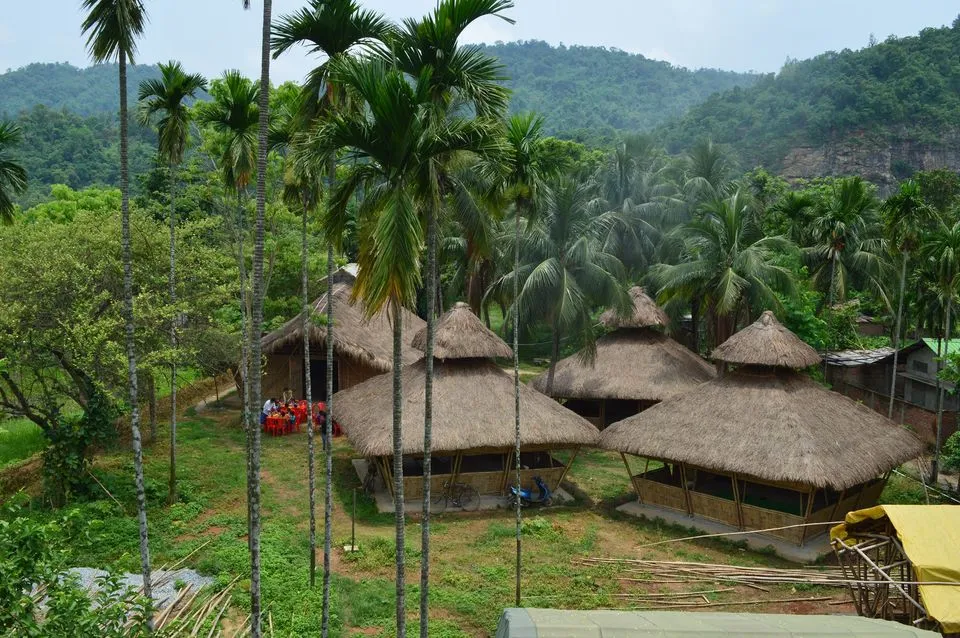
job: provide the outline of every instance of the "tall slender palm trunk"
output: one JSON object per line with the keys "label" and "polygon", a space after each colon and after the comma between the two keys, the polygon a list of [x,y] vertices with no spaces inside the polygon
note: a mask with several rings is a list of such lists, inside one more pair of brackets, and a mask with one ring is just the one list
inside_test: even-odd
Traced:
{"label": "tall slender palm trunk", "polygon": [[[520,232],[520,210],[519,205],[515,212],[514,280],[513,285],[513,352],[514,374],[515,424],[515,479],[517,491],[521,488],[521,461],[520,457],[521,439],[520,390],[519,359],[519,304]],[[521,603],[521,560],[522,552],[521,541],[522,527],[521,500],[519,496],[515,499],[516,537],[515,593],[515,604],[518,608]]]}
{"label": "tall slender palm trunk", "polygon": [[391,306],[393,329],[393,461],[394,485],[395,529],[396,563],[396,635],[402,638],[406,637],[405,612],[405,515],[403,481],[402,416],[402,305],[395,301]]}
{"label": "tall slender palm trunk", "polygon": [[[327,280],[328,284],[326,314],[326,417],[324,426],[325,456],[324,544],[323,587],[321,628],[322,638],[327,638],[329,634],[329,614],[331,586],[332,518],[332,497],[333,451],[332,446],[334,414],[333,409],[334,379],[334,300],[333,296],[334,250],[333,240],[327,237]],[[328,170],[328,193],[332,193],[336,177],[336,160],[331,158]]]}
{"label": "tall slender palm trunk", "polygon": [[900,339],[905,292],[907,264],[909,257],[909,251],[904,250],[902,260],[902,264],[899,291],[899,295],[898,308],[893,339],[893,345],[894,351],[889,400],[888,411],[888,418],[892,420],[894,408],[898,361],[899,357]]}
{"label": "tall slender palm trunk", "polygon": [[[129,205],[127,73],[126,53],[121,49],[119,55],[120,131],[120,160],[122,248],[125,336],[129,384],[129,399],[131,410],[131,429],[138,517],[140,554],[144,596],[152,601],[152,589],[143,464],[138,397],[137,363],[135,345],[132,260]],[[152,630],[152,619],[148,622]]]}
{"label": "tall slender palm trunk", "polygon": [[432,410],[434,363],[433,357],[435,334],[435,305],[437,294],[436,262],[437,258],[437,216],[434,207],[427,211],[427,303],[425,364],[424,435],[422,518],[420,600],[420,638],[428,638],[429,620],[430,527],[431,490],[432,470]]}
{"label": "tall slender palm trunk", "polygon": [[551,356],[546,387],[546,393],[549,397],[552,393],[555,376],[555,372],[559,357],[559,351],[560,337],[559,322],[555,319],[552,323]]}
{"label": "tall slender palm trunk", "polygon": [[[250,487],[252,483],[252,430],[255,424],[251,417],[250,394],[250,386],[249,319],[248,301],[246,293],[247,278],[244,249],[245,240],[244,229],[244,211],[242,190],[238,188],[237,193],[237,227],[239,294],[241,329],[241,363],[242,395],[241,399],[242,409],[242,424],[246,437],[247,510],[248,526],[248,532],[251,524],[251,500]],[[259,407],[255,407],[252,415],[259,414]],[[248,549],[251,540],[248,533]]]}
{"label": "tall slender palm trunk", "polygon": [[176,479],[176,438],[177,416],[177,377],[176,352],[177,344],[176,279],[176,241],[175,237],[176,221],[176,208],[175,204],[176,190],[176,165],[170,164],[170,208],[169,231],[170,235],[169,258],[169,299],[172,311],[169,336],[171,352],[170,373],[171,384],[170,405],[170,435],[168,504],[174,504],[177,498]]}
{"label": "tall slender palm trunk", "polygon": [[[253,261],[252,310],[250,337],[251,342],[249,403],[252,409],[259,406],[261,395],[261,331],[263,316],[264,281],[263,277],[264,229],[269,120],[270,66],[271,53],[270,46],[272,0],[263,0],[263,15],[261,39],[261,65],[256,198],[256,218]],[[262,634],[261,617],[260,530],[260,455],[261,433],[259,426],[251,423],[252,439],[250,554],[251,558],[251,638],[260,638]]]}
{"label": "tall slender palm trunk", "polygon": [[305,399],[307,403],[308,474],[309,512],[309,559],[310,563],[309,582],[311,588],[315,586],[316,564],[316,509],[315,486],[315,454],[311,367],[310,336],[310,312],[308,284],[308,244],[307,231],[308,201],[306,195],[303,199],[303,209],[301,235],[301,271],[302,305],[303,361]]}
{"label": "tall slender palm trunk", "polygon": [[939,459],[942,443],[942,434],[943,412],[945,389],[939,375],[943,369],[943,360],[948,352],[951,334],[951,319],[953,295],[952,286],[948,297],[945,316],[944,341],[944,346],[942,350],[938,347],[939,360],[937,368],[938,372],[938,391],[936,425],[936,437],[934,454],[931,464],[931,482],[936,485],[939,473]]}

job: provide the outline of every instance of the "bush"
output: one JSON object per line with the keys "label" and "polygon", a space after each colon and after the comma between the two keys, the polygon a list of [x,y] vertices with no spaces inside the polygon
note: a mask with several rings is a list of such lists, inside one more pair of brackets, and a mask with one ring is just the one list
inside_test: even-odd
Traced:
{"label": "bush", "polygon": [[954,471],[960,470],[960,430],[952,434],[945,442],[941,451],[942,464],[944,468]]}

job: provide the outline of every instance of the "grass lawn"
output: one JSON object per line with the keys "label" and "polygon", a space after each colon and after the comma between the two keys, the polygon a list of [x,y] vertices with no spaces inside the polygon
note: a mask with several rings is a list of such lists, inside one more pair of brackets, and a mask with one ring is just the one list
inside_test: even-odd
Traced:
{"label": "grass lawn", "polygon": [[0,420],[0,468],[29,457],[43,449],[46,444],[45,437],[39,427],[27,419],[20,419]]}
{"label": "grass lawn", "polygon": [[[593,503],[526,513],[524,532],[523,595],[525,605],[570,608],[627,607],[634,603],[620,595],[637,591],[670,591],[678,585],[641,585],[621,578],[629,575],[609,566],[582,566],[576,560],[585,557],[637,557],[757,565],[785,565],[774,557],[721,542],[681,542],[638,550],[640,544],[687,535],[687,531],[620,515],[612,507],[629,496],[627,478],[619,455],[600,451],[583,451],[568,476]],[[179,427],[180,500],[174,506],[165,506],[168,453],[163,439],[145,451],[152,564],[170,564],[200,548],[186,563],[226,584],[236,575],[246,578],[249,567],[246,538],[244,435],[238,425],[238,413],[231,409],[206,409],[185,418]],[[503,608],[513,604],[514,524],[512,511],[436,516],[432,528],[431,635],[441,637],[490,635]],[[308,588],[309,567],[306,434],[263,439],[262,477],[263,527],[262,539],[263,595],[278,636],[319,636],[322,574],[315,589]],[[348,555],[336,548],[332,554],[332,635],[393,635],[394,601],[394,531],[392,515],[378,515],[371,500],[361,491],[358,495],[357,538],[361,551]],[[71,535],[71,559],[75,564],[136,572],[139,566],[131,455],[124,449],[99,457],[94,471],[104,486],[124,505],[123,510],[108,498],[74,506],[65,530]],[[349,505],[358,482],[349,462],[353,452],[344,438],[335,441],[333,546],[347,544],[350,533]],[[407,600],[410,628],[416,628],[419,593],[420,526],[413,518],[406,527]],[[789,611],[793,613],[836,613],[850,609],[821,603],[781,604],[719,607],[720,611]],[[718,601],[823,595],[805,590],[797,594],[788,587],[774,587],[767,593],[746,589],[712,595]],[[318,566],[322,566],[323,510],[323,458],[318,448]],[[228,621],[242,623],[250,604],[243,589],[238,591]],[[37,517],[54,516],[34,509]]]}

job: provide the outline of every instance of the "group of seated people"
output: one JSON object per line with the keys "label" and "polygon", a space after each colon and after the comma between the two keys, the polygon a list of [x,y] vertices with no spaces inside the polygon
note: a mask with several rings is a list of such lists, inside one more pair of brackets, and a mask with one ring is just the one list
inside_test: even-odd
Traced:
{"label": "group of seated people", "polygon": [[[265,425],[268,417],[280,417],[288,421],[291,428],[306,420],[306,402],[294,400],[292,391],[288,388],[283,391],[281,401],[271,397],[264,403],[260,417],[261,426]],[[323,432],[323,427],[326,422],[326,404],[322,401],[318,401],[312,406],[311,415],[313,424]],[[334,436],[339,436],[339,425],[334,422]]]}

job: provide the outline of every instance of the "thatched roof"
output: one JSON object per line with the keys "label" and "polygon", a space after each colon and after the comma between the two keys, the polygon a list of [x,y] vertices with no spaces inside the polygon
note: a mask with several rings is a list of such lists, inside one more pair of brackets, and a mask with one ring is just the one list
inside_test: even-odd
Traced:
{"label": "thatched roof", "polygon": [[821,359],[817,352],[780,323],[771,311],[765,311],[758,320],[735,334],[715,349],[711,355],[713,359],[740,365],[755,365],[801,369],[820,363]]}
{"label": "thatched roof", "polygon": [[635,285],[628,291],[632,302],[632,313],[626,317],[622,316],[614,309],[608,309],[600,317],[600,323],[609,328],[629,328],[664,327],[668,325],[669,320],[666,314],[645,292],[644,288]]}
{"label": "thatched roof", "polygon": [[688,463],[709,469],[755,476],[762,479],[844,489],[865,482],[921,454],[922,444],[912,433],[865,406],[843,395],[825,389],[805,376],[790,370],[737,369],[692,391],[667,400],[608,427],[601,436],[601,447],[642,456]]}
{"label": "thatched roof", "polygon": [[[392,370],[393,342],[392,328],[387,312],[382,312],[370,318],[366,317],[362,302],[351,300],[354,278],[348,270],[342,269],[333,278],[334,349],[337,356],[345,356],[362,364],[384,372]],[[298,349],[303,342],[302,317],[298,315],[262,338],[261,345],[264,353],[271,354],[284,352],[290,349]],[[404,346],[401,357],[405,366],[419,359],[422,355],[408,345],[416,333],[425,325],[424,321],[404,308],[403,313]],[[309,327],[312,348],[325,349],[327,333],[326,325],[319,325],[315,320]],[[314,319],[326,317],[327,297],[326,293],[313,303]]]}
{"label": "thatched roof", "polygon": [[[661,401],[680,393],[690,391],[715,376],[714,368],[694,353],[658,331],[651,329],[619,329],[597,340],[593,365],[584,361],[579,353],[558,361],[551,396],[561,398]],[[531,381],[531,386],[542,392],[546,392],[548,372],[543,372]]]}
{"label": "thatched roof", "polygon": [[[434,366],[433,405],[433,449],[439,453],[482,448],[513,448],[515,439],[514,380],[492,361],[480,359],[437,361]],[[357,452],[367,457],[393,455],[392,438],[393,374],[383,374],[337,393],[334,398],[337,418]],[[526,446],[564,446],[595,445],[599,432],[592,424],[549,398],[521,384],[521,445]],[[403,454],[422,453],[423,446],[425,361],[421,360],[402,369]]]}
{"label": "thatched roof", "polygon": [[[502,339],[486,327],[471,310],[468,304],[458,301],[454,307],[440,318],[435,327],[434,358],[442,360],[478,358],[512,357],[513,351]],[[412,347],[422,351],[426,351],[426,326],[413,337]]]}

